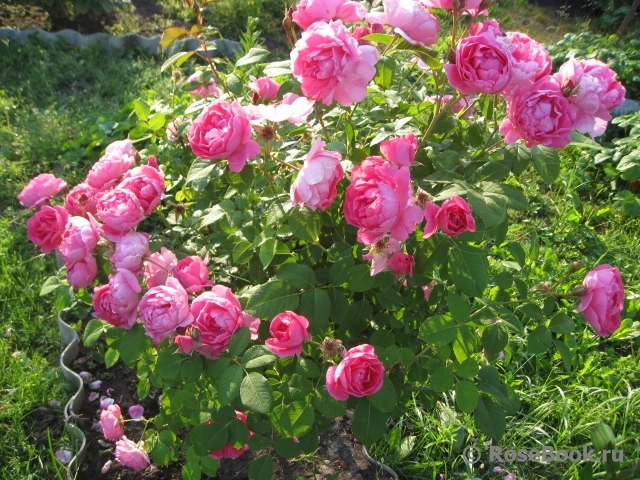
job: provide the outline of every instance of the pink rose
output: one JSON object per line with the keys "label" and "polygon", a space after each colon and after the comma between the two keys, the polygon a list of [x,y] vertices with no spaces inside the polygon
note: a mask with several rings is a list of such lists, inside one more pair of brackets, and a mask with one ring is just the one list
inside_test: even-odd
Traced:
{"label": "pink rose", "polygon": [[362,256],[363,259],[371,262],[370,276],[373,276],[385,270],[389,264],[389,260],[394,254],[400,250],[400,243],[396,240],[392,238],[380,240],[369,246],[370,249],[368,253]]}
{"label": "pink rose", "polygon": [[288,93],[283,96],[283,100],[273,105],[257,104],[259,105],[248,105],[243,107],[251,124],[254,125],[260,125],[264,124],[265,120],[276,123],[280,123],[286,121],[296,124],[308,124],[307,117],[312,113],[314,102],[309,100],[305,97],[301,97],[293,93]]}
{"label": "pink rose", "polygon": [[128,157],[133,157],[135,161],[135,159],[137,152],[133,146],[132,140],[125,139],[125,140],[114,141],[105,148],[105,154],[110,155],[121,158]]}
{"label": "pink rose", "polygon": [[200,258],[196,256],[189,256],[179,261],[173,268],[172,273],[174,276],[189,293],[199,292],[205,288],[203,287],[214,286],[213,282],[209,280],[209,272],[206,263]]}
{"label": "pink rose", "polygon": [[137,318],[137,308],[139,301],[139,294],[141,290],[136,278],[130,271],[122,269],[116,274],[110,276],[108,285],[102,285],[95,288],[92,301],[95,316],[117,327],[127,329],[131,329],[135,323]]}
{"label": "pink rose", "polygon": [[366,10],[361,4],[355,1],[339,0],[300,0],[295,11],[293,13],[292,19],[301,29],[305,30],[311,26],[315,22],[328,22],[332,20],[340,20],[343,22],[356,22],[364,18]]}
{"label": "pink rose", "polygon": [[383,0],[384,13],[377,12],[373,12],[366,15],[366,19],[371,23],[377,23],[388,24],[394,27],[394,32],[401,36],[410,43],[417,45],[426,46],[435,44],[438,40],[438,33],[440,29],[439,21],[427,8],[420,0]]}
{"label": "pink rose", "polygon": [[97,215],[104,224],[102,227],[102,232],[109,240],[116,241],[126,232],[136,227],[145,217],[142,206],[136,195],[132,191],[122,188],[117,188],[103,194],[98,201],[96,205]]}
{"label": "pink rose", "polygon": [[140,202],[145,215],[150,215],[155,207],[159,205],[164,192],[164,176],[155,168],[148,165],[143,165],[126,172],[118,188],[128,189],[134,193]]}
{"label": "pink rose", "polygon": [[382,388],[385,370],[375,353],[374,349],[371,345],[363,344],[349,350],[344,354],[341,362],[336,366],[329,367],[326,376],[326,386],[330,395],[338,400],[346,401],[350,395],[361,397],[373,394]]}
{"label": "pink rose", "polygon": [[597,335],[607,337],[619,328],[621,323],[621,316],[624,306],[624,288],[619,270],[607,264],[603,264],[588,272],[583,282],[586,292],[581,296],[577,311],[583,314],[588,323],[593,327]]}
{"label": "pink rose", "polygon": [[398,137],[384,140],[380,145],[380,151],[392,164],[400,166],[410,166],[413,164],[418,146],[418,142],[414,134],[410,133]]}
{"label": "pink rose", "polygon": [[344,206],[345,216],[347,223],[358,227],[358,241],[367,245],[374,243],[379,240],[389,231],[391,237],[399,241],[404,241],[414,229],[416,224],[422,220],[423,216],[421,210],[414,203],[409,171],[408,167],[398,167],[390,164],[379,157],[367,157],[361,164],[353,168],[351,178],[351,183],[346,190]]}
{"label": "pink rose", "polygon": [[63,260],[69,262],[73,262],[81,260],[86,257],[91,255],[99,240],[100,240],[99,225],[89,213],[87,218],[76,216],[70,216],[64,230],[59,248],[60,255]]}
{"label": "pink rose", "polygon": [[221,97],[222,93],[213,80],[212,78],[207,81],[203,81],[201,78],[203,74],[203,71],[198,71],[194,73],[187,79],[187,83],[197,83],[200,85],[198,87],[188,92],[193,96],[199,96],[203,98],[206,98],[211,95],[215,95],[217,97]]}
{"label": "pink rose", "polygon": [[528,147],[540,144],[552,148],[562,148],[571,142],[571,130],[573,129],[576,117],[576,113],[569,102],[564,96],[558,83],[551,77],[547,76],[536,82],[532,87],[524,86],[515,90],[507,102],[507,117],[500,125],[500,133],[504,136],[505,143],[512,144],[523,138]]}
{"label": "pink rose", "polygon": [[422,288],[425,300],[429,300],[433,289],[435,286],[435,282],[431,281],[429,284],[421,287]]}
{"label": "pink rose", "polygon": [[427,202],[425,209],[425,217],[427,222],[423,236],[423,238],[428,238],[435,233],[435,229],[434,225],[440,228],[450,237],[456,236],[467,231],[471,232],[475,232],[476,228],[475,221],[471,213],[471,209],[465,200],[459,196],[454,196],[444,201],[440,207],[431,202]]}
{"label": "pink rose", "polygon": [[63,207],[59,206],[50,207],[45,205],[40,208],[27,222],[27,232],[29,240],[40,247],[42,252],[47,253],[52,251],[60,244],[65,227],[69,217],[68,213]]}
{"label": "pink rose", "polygon": [[415,260],[413,256],[401,252],[397,252],[390,257],[388,262],[388,266],[396,276],[403,275],[407,275],[412,277],[412,268],[415,264]]}
{"label": "pink rose", "polygon": [[179,334],[174,337],[174,343],[177,344],[182,351],[187,354],[191,354],[199,345],[193,337],[189,335],[179,335]]}
{"label": "pink rose", "polygon": [[216,100],[202,111],[192,124],[188,133],[189,143],[194,154],[204,159],[212,160],[229,159],[229,169],[234,172],[240,172],[245,165],[247,160],[256,156],[261,151],[258,143],[252,139],[252,132],[250,124],[245,112],[238,101],[231,103],[221,100]]}
{"label": "pink rose", "polygon": [[101,190],[109,188],[114,185],[123,174],[134,164],[137,153],[130,140],[114,142],[106,148],[105,155],[98,160],[93,166],[89,172],[86,179],[86,183],[92,187]]}
{"label": "pink rose", "polygon": [[[232,459],[237,458],[250,448],[247,444],[240,447],[235,447],[227,442],[224,447],[218,450],[212,452],[208,455],[216,460],[227,459]],[[247,416],[243,412],[235,411],[236,417],[246,425],[247,421]],[[254,432],[248,431],[248,437],[252,436]]]}
{"label": "pink rose", "polygon": [[100,422],[104,436],[107,440],[116,441],[120,439],[124,434],[123,424],[124,420],[121,413],[120,407],[116,404],[112,404],[107,407],[104,411],[103,409],[100,415]]}
{"label": "pink rose", "polygon": [[326,143],[318,138],[307,155],[303,168],[299,172],[297,177],[291,186],[291,200],[293,205],[304,204],[314,211],[318,208],[325,210],[330,207],[337,195],[337,185],[344,175],[340,162],[342,158],[340,153],[323,149]]}
{"label": "pink rose", "polygon": [[623,104],[625,100],[626,89],[616,78],[616,72],[600,61],[593,59],[581,60],[584,72],[594,78],[601,87],[598,94],[601,103],[608,111]]}
{"label": "pink rose", "polygon": [[257,340],[257,329],[259,320],[244,312],[239,302],[230,289],[221,285],[214,285],[210,291],[203,293],[193,300],[191,307],[191,314],[194,319],[192,327],[199,330],[200,334],[198,341],[200,342],[197,351],[209,358],[218,358],[228,347],[232,335],[240,328],[249,327],[252,332],[252,338]]}
{"label": "pink rose", "polygon": [[265,344],[271,352],[280,357],[287,357],[301,354],[303,341],[309,338],[308,330],[309,322],[306,318],[291,311],[286,311],[277,315],[270,324],[269,331],[273,338],[266,339]]}
{"label": "pink rose", "polygon": [[503,42],[499,41],[492,33],[488,32],[479,35],[467,37],[461,40],[456,48],[455,63],[444,66],[449,83],[459,91],[467,95],[477,93],[493,94],[503,92],[512,81],[514,75],[512,55]]}
{"label": "pink rose", "polygon": [[76,288],[84,288],[92,284],[97,275],[97,264],[95,258],[91,255],[87,255],[86,257],[78,261],[72,262],[67,262],[65,265],[67,272],[66,278],[70,285]]}
{"label": "pink rose", "polygon": [[123,465],[138,471],[144,470],[149,465],[150,461],[148,454],[144,450],[144,443],[142,440],[137,444],[127,439],[124,435],[120,440],[116,442],[115,451],[115,458]]}
{"label": "pink rose", "polygon": [[[455,10],[456,8],[453,0],[421,0],[424,5],[429,8],[438,8],[450,10]],[[473,15],[477,15],[482,0],[465,0],[467,1],[462,1],[454,2],[459,4],[462,11],[467,12]]]}
{"label": "pink rose", "polygon": [[248,87],[257,94],[258,98],[266,100],[272,100],[276,99],[278,94],[279,88],[279,84],[272,79],[267,77],[253,78],[253,76],[251,80],[248,84]]}
{"label": "pink rose", "polygon": [[90,186],[86,183],[80,183],[73,188],[66,196],[64,202],[64,206],[70,215],[85,216],[87,213],[96,214],[96,202],[101,194],[100,190]]}
{"label": "pink rose", "polygon": [[550,74],[552,67],[552,61],[548,51],[539,43],[525,34],[520,32],[507,32],[506,35],[510,42],[510,49],[513,59],[514,77],[512,85],[519,84],[528,81],[535,82]]}
{"label": "pink rose", "polygon": [[148,287],[154,287],[166,284],[169,273],[177,263],[178,261],[175,255],[170,251],[164,247],[162,247],[160,252],[152,253],[147,256],[147,260],[144,263],[144,278]]}
{"label": "pink rose", "polygon": [[34,178],[25,186],[17,197],[22,205],[28,208],[35,208],[45,203],[50,198],[54,196],[67,187],[67,183],[63,180],[58,178],[53,175],[44,173],[39,175]]}
{"label": "pink rose", "polygon": [[140,274],[143,258],[148,254],[149,248],[149,235],[145,233],[133,232],[128,232],[118,239],[114,249],[109,258],[116,269],[126,269],[136,274]]}
{"label": "pink rose", "polygon": [[186,326],[192,323],[193,317],[189,311],[189,298],[187,293],[177,280],[169,277],[165,285],[150,288],[142,298],[139,304],[139,316],[146,329],[146,333],[152,340],[154,344],[159,344],[164,339],[173,335],[176,328]]}
{"label": "pink rose", "polygon": [[335,98],[344,107],[363,100],[366,96],[368,83],[375,75],[375,65],[379,58],[379,53],[373,46],[359,46],[357,41],[343,25],[341,20],[329,23],[316,22],[303,32],[291,53],[293,75],[301,84],[302,91],[305,96],[330,106]]}

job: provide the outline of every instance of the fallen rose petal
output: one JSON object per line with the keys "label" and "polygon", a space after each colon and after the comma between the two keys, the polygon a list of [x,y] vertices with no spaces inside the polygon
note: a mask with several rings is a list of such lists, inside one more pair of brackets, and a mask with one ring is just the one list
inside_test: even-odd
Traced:
{"label": "fallen rose petal", "polygon": [[79,374],[79,375],[82,379],[85,382],[89,382],[92,377],[92,374],[86,371],[81,371]]}
{"label": "fallen rose petal", "polygon": [[89,385],[90,389],[95,390],[96,390],[100,389],[102,382],[103,381],[98,380],[97,381],[91,382]]}
{"label": "fallen rose petal", "polygon": [[107,409],[107,407],[114,404],[114,399],[109,397],[103,396],[100,399],[100,407],[103,409]]}
{"label": "fallen rose petal", "polygon": [[55,455],[60,462],[64,464],[66,464],[70,462],[71,461],[72,455],[71,451],[67,450],[59,450],[55,452]]}
{"label": "fallen rose petal", "polygon": [[48,403],[49,406],[55,408],[59,407],[62,404],[59,401],[54,399],[55,400],[50,400]]}
{"label": "fallen rose petal", "polygon": [[144,412],[144,407],[141,407],[143,406],[137,404],[130,407],[129,406],[128,412],[131,419],[135,421],[139,421],[143,418]]}
{"label": "fallen rose petal", "polygon": [[96,401],[99,397],[99,394],[95,392],[93,392],[89,395],[88,400],[90,402]]}

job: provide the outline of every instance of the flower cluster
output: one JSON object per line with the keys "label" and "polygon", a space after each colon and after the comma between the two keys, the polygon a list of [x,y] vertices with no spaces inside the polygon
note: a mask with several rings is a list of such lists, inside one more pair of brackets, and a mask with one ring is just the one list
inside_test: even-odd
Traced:
{"label": "flower cluster", "polygon": [[[144,442],[140,441],[136,443],[127,438],[124,431],[125,421],[119,405],[114,404],[112,398],[108,405],[101,404],[102,409],[100,416],[99,424],[105,439],[115,442],[115,456],[118,462],[125,466],[138,471],[144,470],[149,465],[150,460],[148,455],[144,448]],[[139,405],[132,405],[128,411],[129,415],[133,421],[140,421],[144,414],[144,408]]]}

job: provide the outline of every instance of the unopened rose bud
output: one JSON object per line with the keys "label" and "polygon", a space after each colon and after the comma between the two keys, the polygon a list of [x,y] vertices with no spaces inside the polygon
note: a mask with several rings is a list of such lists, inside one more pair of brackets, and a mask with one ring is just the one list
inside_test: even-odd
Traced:
{"label": "unopened rose bud", "polygon": [[571,293],[571,295],[576,296],[581,296],[585,294],[588,290],[588,288],[587,287],[583,285],[578,285],[580,286],[576,286]]}
{"label": "unopened rose bud", "polygon": [[495,0],[482,0],[482,1],[479,6],[479,11],[487,10],[488,9],[494,4]]}
{"label": "unopened rose bud", "polygon": [[535,286],[534,290],[542,293],[546,293],[550,291],[551,285],[549,282],[541,282]]}
{"label": "unopened rose bud", "polygon": [[449,51],[447,55],[447,59],[448,63],[453,64],[457,63],[456,62],[456,51],[453,49],[449,49]]}
{"label": "unopened rose bud", "polygon": [[582,261],[576,261],[572,263],[570,269],[570,273],[574,273],[582,269],[583,264]]}

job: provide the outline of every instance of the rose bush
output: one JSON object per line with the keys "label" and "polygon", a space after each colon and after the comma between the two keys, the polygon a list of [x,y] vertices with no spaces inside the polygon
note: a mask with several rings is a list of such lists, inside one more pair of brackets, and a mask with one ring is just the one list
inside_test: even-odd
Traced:
{"label": "rose bush", "polygon": [[[567,370],[572,367],[580,311],[600,336],[611,335],[621,322],[624,297],[620,271],[607,265],[595,268],[575,290],[567,279],[554,280],[540,267],[535,241],[526,242],[510,234],[512,210],[527,213],[530,204],[518,185],[529,165],[550,185],[559,173],[557,151],[588,130],[581,120],[606,121],[605,111],[622,102],[624,89],[605,66],[576,60],[553,75],[543,46],[519,32],[502,32],[496,20],[479,20],[486,2],[467,2],[390,0],[368,13],[359,2],[306,0],[283,22],[292,50],[289,60],[267,63],[269,52],[249,39],[236,60],[208,58],[211,31],[198,23],[191,31],[175,26],[164,32],[163,47],[180,37],[195,37],[203,48],[170,56],[162,69],[190,69],[171,78],[189,78],[169,101],[137,99],[134,110],[138,122],[126,140],[111,143],[83,182],[58,201],[64,180],[39,190],[30,184],[25,205],[37,209],[28,223],[29,238],[46,253],[57,248],[66,265],[48,289],[68,292],[68,284],[78,289],[76,301],[92,305],[94,318],[84,326],[85,346],[100,348],[109,367],[120,360],[137,369],[139,398],[161,391],[160,413],[149,420],[141,440],[117,439],[115,457],[123,464],[140,471],[151,461],[162,466],[185,452],[185,478],[216,474],[218,459],[270,447],[288,459],[315,451],[326,420],[352,412],[353,435],[366,446],[380,440],[390,419],[397,420],[413,403],[432,410],[444,396],[474,434],[500,439],[520,405],[516,390],[503,381],[497,363],[510,361],[513,338],[533,356],[558,351]],[[268,478],[272,458],[263,454],[249,468],[250,478]],[[431,8],[443,8],[456,28],[443,33]],[[118,436],[116,414],[106,414],[113,436]],[[189,58],[207,62],[194,77]],[[197,1],[193,15],[202,20]]]}

